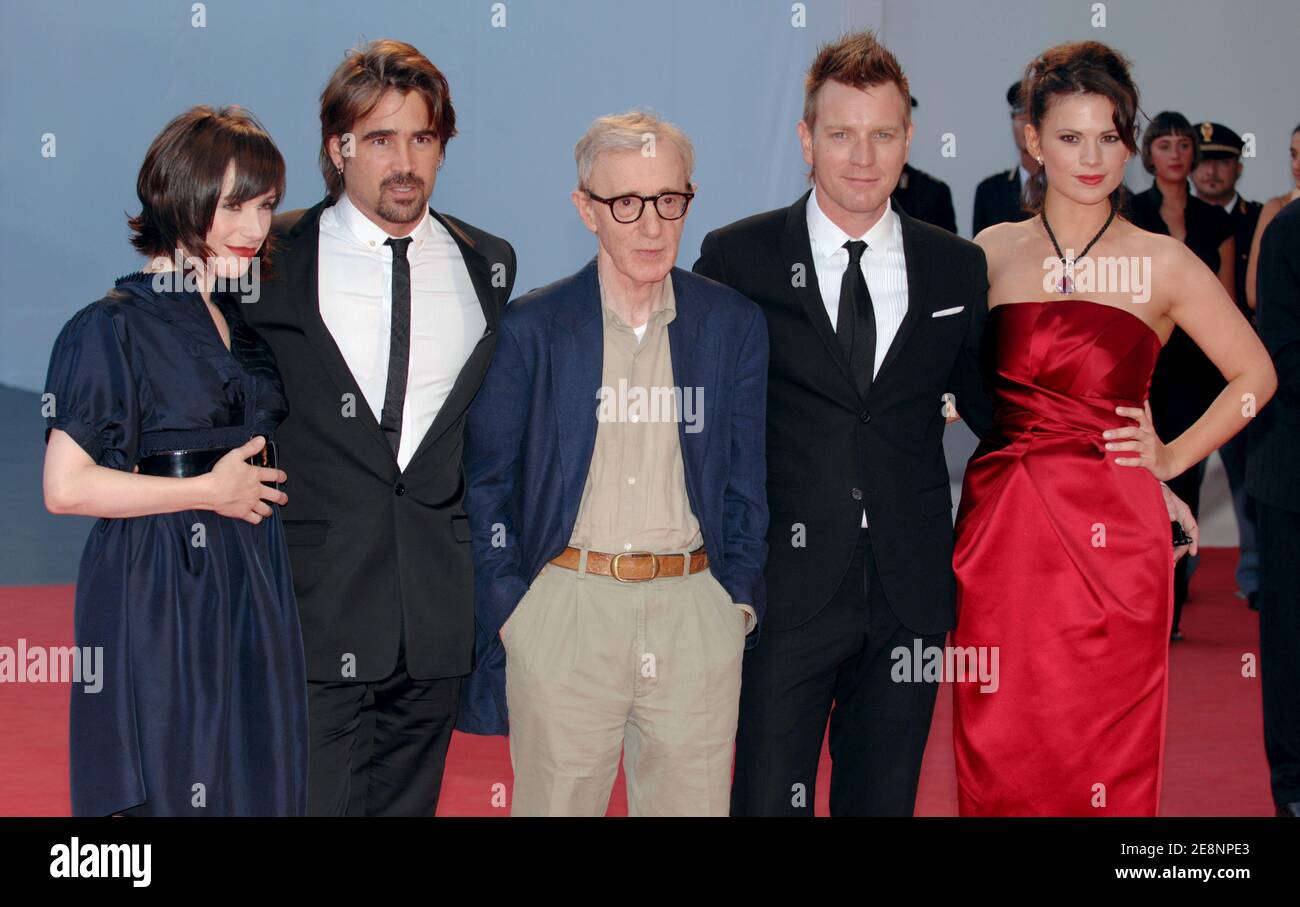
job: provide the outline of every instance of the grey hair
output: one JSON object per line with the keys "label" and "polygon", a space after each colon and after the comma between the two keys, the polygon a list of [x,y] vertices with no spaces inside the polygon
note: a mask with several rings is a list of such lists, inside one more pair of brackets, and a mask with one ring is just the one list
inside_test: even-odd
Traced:
{"label": "grey hair", "polygon": [[634,110],[623,113],[603,116],[594,121],[575,147],[574,155],[577,166],[579,188],[587,189],[597,158],[601,153],[615,151],[644,151],[645,147],[657,148],[659,142],[667,142],[676,147],[684,165],[688,187],[693,174],[694,150],[691,141],[678,127],[649,111]]}

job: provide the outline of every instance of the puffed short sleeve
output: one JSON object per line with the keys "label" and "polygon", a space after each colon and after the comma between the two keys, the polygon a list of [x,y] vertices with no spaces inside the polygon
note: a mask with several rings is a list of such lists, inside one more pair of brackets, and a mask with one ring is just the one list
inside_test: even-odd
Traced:
{"label": "puffed short sleeve", "polygon": [[135,461],[140,437],[140,408],[136,377],[131,367],[126,319],[118,306],[102,301],[91,305],[76,314],[64,327],[55,342],[51,355],[43,402],[46,424],[45,437],[48,444],[49,431],[56,428],[67,433],[99,465],[117,469],[130,469]]}

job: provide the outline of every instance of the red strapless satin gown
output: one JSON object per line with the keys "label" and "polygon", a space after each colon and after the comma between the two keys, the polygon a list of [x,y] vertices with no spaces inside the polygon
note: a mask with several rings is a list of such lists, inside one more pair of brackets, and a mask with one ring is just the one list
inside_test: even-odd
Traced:
{"label": "red strapless satin gown", "polygon": [[995,408],[995,436],[983,442],[967,467],[956,526],[954,565],[958,587],[958,621],[952,646],[997,648],[997,689],[984,693],[978,680],[954,683],[954,742],[961,815],[1150,816],[1157,813],[1162,776],[1173,573],[1169,519],[1157,479],[1146,469],[1116,465],[1100,433],[1131,422],[1113,412],[1118,404],[1141,408],[1160,348],[1158,336],[1140,319],[1122,309],[1084,300],[1000,304],[989,313],[986,367]]}

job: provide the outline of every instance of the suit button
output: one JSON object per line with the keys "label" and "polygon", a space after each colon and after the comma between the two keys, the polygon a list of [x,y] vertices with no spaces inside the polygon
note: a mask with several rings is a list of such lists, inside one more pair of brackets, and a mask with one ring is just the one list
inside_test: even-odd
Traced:
{"label": "suit button", "polygon": [[395,487],[395,495],[401,496],[406,493],[406,489],[404,483],[398,482]]}
{"label": "suit button", "polygon": [[851,498],[856,501],[861,501],[863,497],[863,493],[861,489],[857,488],[853,488],[850,493]]}
{"label": "suit button", "polygon": [[859,416],[860,422],[865,424],[870,422],[871,416],[868,411],[863,411]]}

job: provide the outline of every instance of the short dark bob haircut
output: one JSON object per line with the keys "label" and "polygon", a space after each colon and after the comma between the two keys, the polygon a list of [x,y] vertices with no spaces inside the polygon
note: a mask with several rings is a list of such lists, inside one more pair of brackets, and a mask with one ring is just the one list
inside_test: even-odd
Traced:
{"label": "short dark bob haircut", "polygon": [[[235,163],[234,188],[226,203],[243,203],[273,189],[275,206],[282,200],[285,188],[285,162],[271,138],[253,115],[237,105],[215,109],[206,105],[193,107],[170,121],[150,145],[138,175],[137,192],[143,210],[128,220],[134,248],[147,257],[172,257],[178,248],[206,260],[215,254],[206,245],[206,236],[213,224],[228,165]],[[270,274],[270,235],[260,254],[262,277]]]}
{"label": "short dark bob haircut", "polygon": [[1144,168],[1148,174],[1155,175],[1155,167],[1152,155],[1152,146],[1157,139],[1167,136],[1179,136],[1187,138],[1192,144],[1193,154],[1192,169],[1201,161],[1200,139],[1189,120],[1181,113],[1170,111],[1164,111],[1157,114],[1151,121],[1142,136],[1141,149],[1141,158]]}

